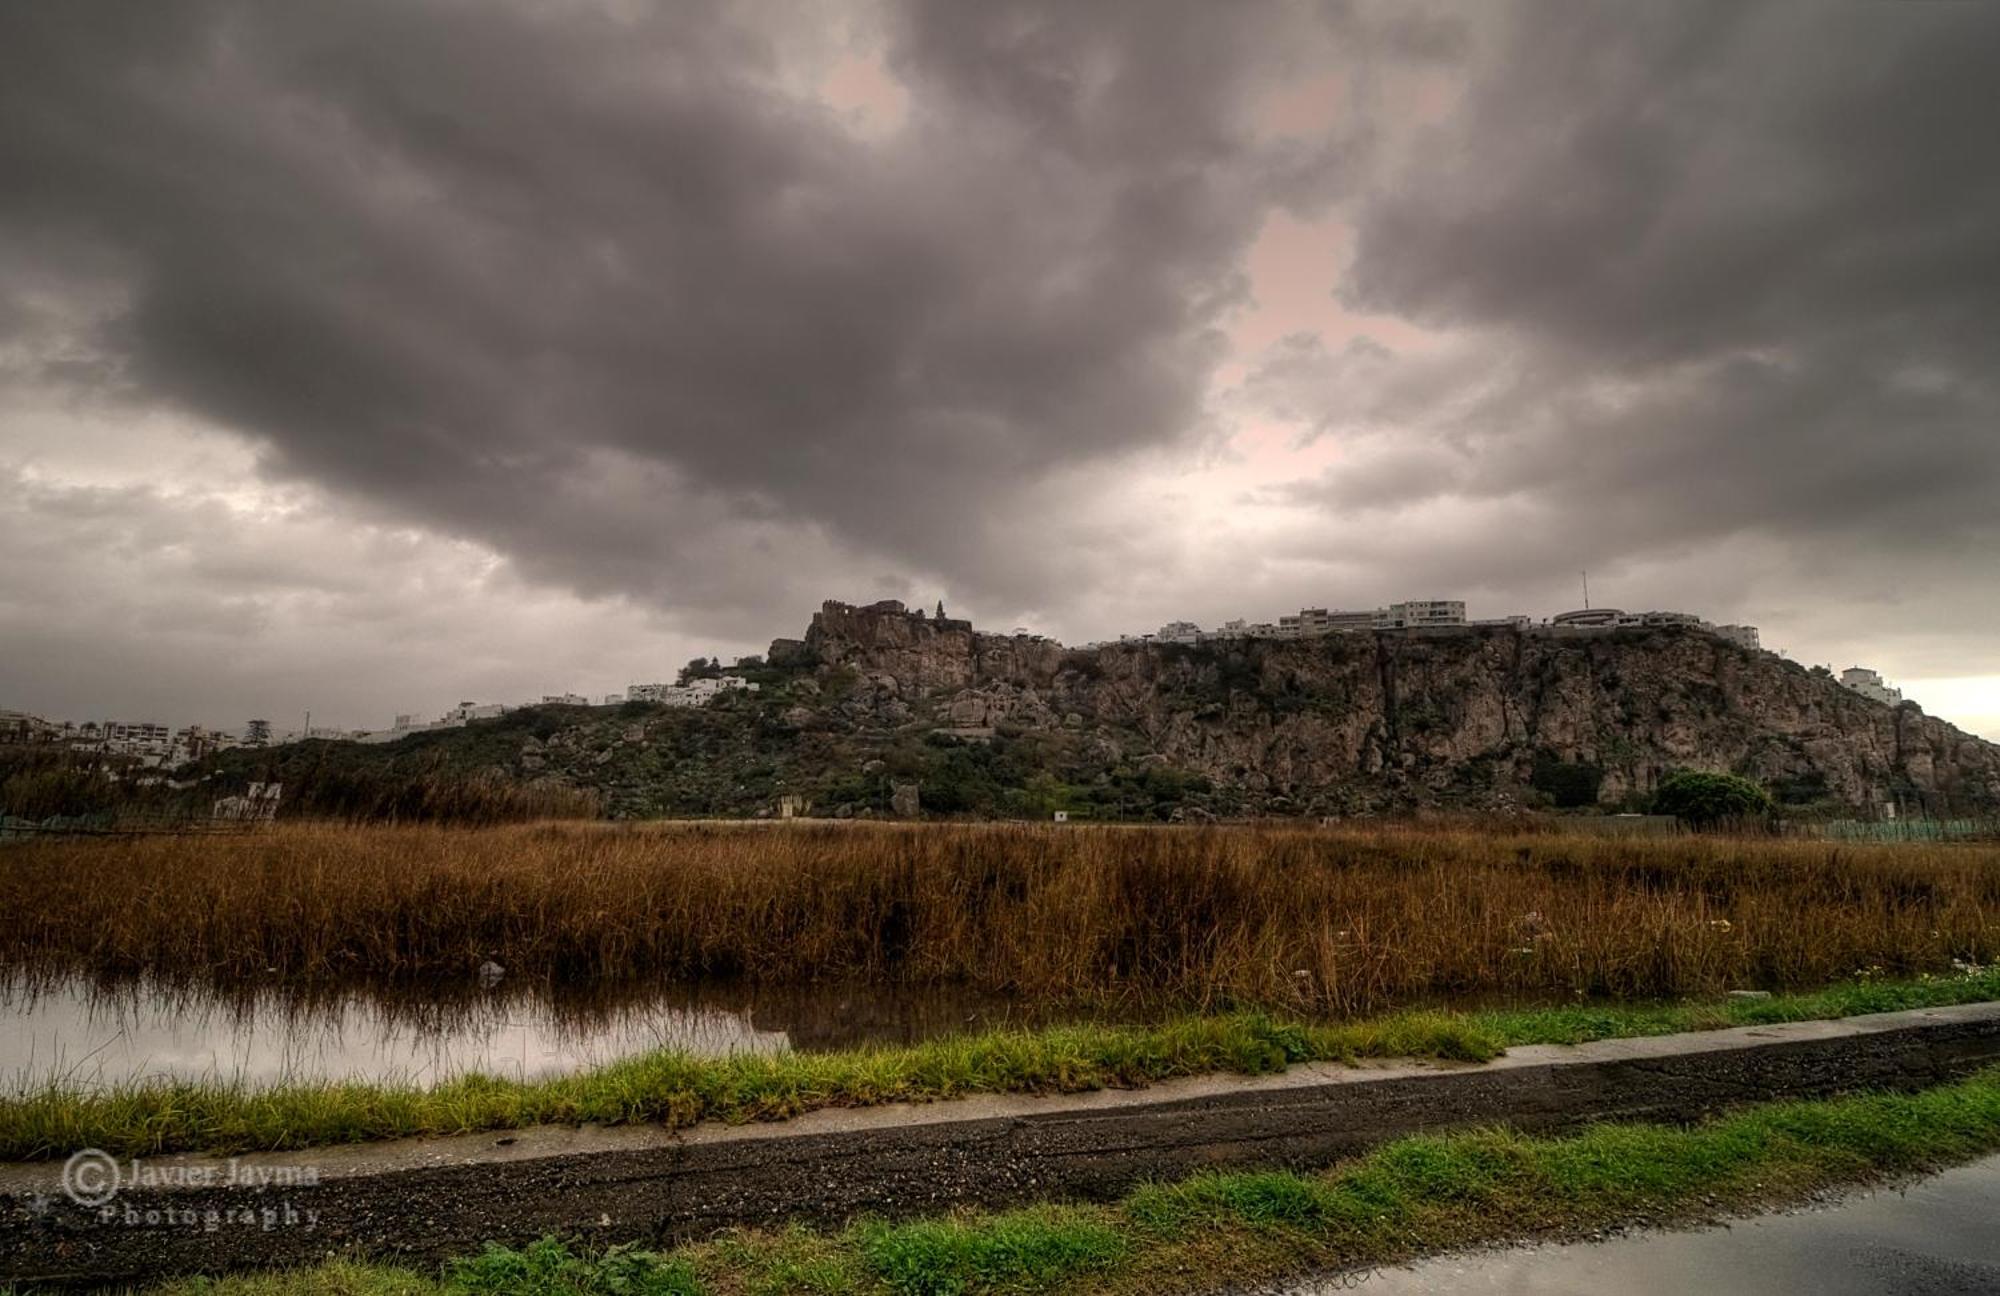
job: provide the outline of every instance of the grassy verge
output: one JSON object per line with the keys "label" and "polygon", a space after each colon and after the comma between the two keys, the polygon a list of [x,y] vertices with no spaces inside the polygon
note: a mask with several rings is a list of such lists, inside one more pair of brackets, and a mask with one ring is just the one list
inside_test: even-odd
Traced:
{"label": "grassy verge", "polygon": [[1176,1077],[1227,1072],[1259,1075],[1301,1062],[1403,1057],[1482,1062],[1513,1046],[1665,1033],[2000,999],[2000,969],[1953,978],[1859,983],[1807,994],[1675,1005],[1593,1006],[1469,1014],[1407,1013],[1368,1022],[1329,1024],[1285,1022],[1258,1013],[1188,1019],[1147,1027],[1088,1025],[975,1034],[903,1048],[700,1058],[673,1052],[648,1053],[580,1074],[530,1082],[471,1075],[431,1088],[368,1084],[289,1084],[261,1089],[218,1083],[153,1081],[85,1093],[54,1087],[0,1099],[0,1160],[38,1160],[93,1146],[124,1156],[189,1151],[279,1150],[416,1135],[444,1135],[551,1124],[648,1123],[680,1128],[701,1121],[776,1120],[819,1108],[940,1100],[978,1093],[1053,1093],[1145,1085]]}
{"label": "grassy verge", "polygon": [[1483,1034],[1499,1041],[1501,1048],[1534,1044],[1577,1044],[1601,1039],[1624,1038],[1797,1021],[1818,1020],[2000,1000],[2000,968],[1984,968],[1953,976],[1906,979],[1869,978],[1812,991],[1779,995],[1764,999],[1720,999],[1661,1004],[1585,1005],[1472,1013],[1469,1020]]}
{"label": "grassy verge", "polygon": [[1110,1206],[1043,1205],[1001,1213],[967,1213],[902,1223],[863,1221],[834,1233],[801,1229],[737,1234],[663,1253],[624,1248],[588,1255],[549,1239],[518,1250],[495,1247],[434,1273],[339,1264],[299,1272],[174,1285],[160,1296],[290,1296],[310,1292],[378,1296],[730,1296],[803,1291],[821,1296],[982,1296],[986,1293],[1133,1293],[1232,1287],[1323,1270],[1396,1261],[1424,1252],[1536,1234],[1561,1234],[1631,1221],[1666,1222],[1961,1160],[2000,1148],[2000,1069],[1915,1095],[1882,1095],[1756,1107],[1690,1129],[1606,1124],[1566,1138],[1534,1138],[1498,1131],[1406,1138],[1320,1175],[1265,1172],[1210,1174],[1173,1184],[1144,1186]]}

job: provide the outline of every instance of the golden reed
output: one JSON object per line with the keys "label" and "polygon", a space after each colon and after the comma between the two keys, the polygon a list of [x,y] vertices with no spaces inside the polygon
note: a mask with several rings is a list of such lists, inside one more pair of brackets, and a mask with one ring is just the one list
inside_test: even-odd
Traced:
{"label": "golden reed", "polygon": [[1804,987],[1876,969],[1898,976],[1990,961],[2000,940],[2000,847],[1877,846],[1693,836],[1633,840],[1410,827],[1375,828],[741,824],[648,825],[550,824],[492,828],[282,826],[240,839],[155,838],[33,843],[0,851],[0,968],[23,975],[149,973],[171,979],[421,981],[464,978],[489,957],[517,976],[560,982],[743,977],[775,983],[854,978],[909,985],[951,983],[1067,1001],[1131,998],[1209,1006],[1252,1003],[1354,1013],[1460,994],[1674,996],[1738,987]]}

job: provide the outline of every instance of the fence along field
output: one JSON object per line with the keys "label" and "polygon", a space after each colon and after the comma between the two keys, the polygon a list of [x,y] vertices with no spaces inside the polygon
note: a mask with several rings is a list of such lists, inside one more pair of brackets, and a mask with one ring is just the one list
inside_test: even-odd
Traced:
{"label": "fence along field", "polygon": [[1799,988],[1868,974],[1909,975],[1989,962],[2000,942],[2000,849],[1983,845],[1878,845],[1698,836],[1633,840],[1397,828],[1380,829],[678,824],[359,828],[281,824],[249,837],[37,841],[10,847],[0,874],[0,969],[17,975],[401,984],[464,980],[486,959],[554,984],[727,977],[782,984],[846,978],[909,986],[955,984],[1059,1001],[1146,1001],[1193,1006],[1252,1004],[1350,1014],[1463,995],[1667,997],[1741,988]]}

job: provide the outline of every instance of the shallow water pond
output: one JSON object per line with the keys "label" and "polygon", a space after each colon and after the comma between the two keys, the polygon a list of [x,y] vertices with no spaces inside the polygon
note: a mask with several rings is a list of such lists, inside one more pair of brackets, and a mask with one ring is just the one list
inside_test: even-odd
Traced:
{"label": "shallow water pond", "polygon": [[950,991],[907,992],[845,987],[772,990],[736,986],[623,988],[613,993],[551,995],[531,987],[453,988],[430,994],[360,990],[302,993],[274,989],[227,994],[141,982],[105,985],[72,978],[36,985],[0,983],[0,1090],[16,1092],[58,1079],[78,1088],[151,1076],[235,1079],[259,1084],[278,1080],[359,1079],[427,1083],[471,1071],[523,1079],[570,1071],[669,1046],[704,1055],[848,1046],[868,1042],[911,1042],[969,1029],[1038,1019],[1007,999]]}

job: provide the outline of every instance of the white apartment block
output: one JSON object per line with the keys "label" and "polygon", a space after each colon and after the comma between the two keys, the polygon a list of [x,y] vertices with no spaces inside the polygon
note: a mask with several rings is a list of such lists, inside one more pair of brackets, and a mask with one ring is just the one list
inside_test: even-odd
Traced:
{"label": "white apartment block", "polygon": [[160,723],[107,721],[100,726],[84,725],[83,737],[95,737],[105,751],[126,755],[165,758],[172,749],[172,733],[169,726]]}
{"label": "white apartment block", "polygon": [[0,709],[0,740],[24,742],[54,741],[62,736],[65,726],[58,724],[28,713],[14,710]]}
{"label": "white apartment block", "polygon": [[1379,613],[1372,611],[1331,610],[1324,608],[1305,608],[1295,615],[1279,617],[1274,638],[1313,638],[1336,633],[1371,629],[1376,627]]}
{"label": "white apartment block", "polygon": [[1396,629],[1462,625],[1466,624],[1465,603],[1455,600],[1419,600],[1393,604],[1374,613],[1374,629]]}
{"label": "white apartment block", "polygon": [[1887,684],[1876,670],[1854,666],[1842,671],[1837,681],[1844,687],[1872,700],[1893,706],[1903,702],[1903,695],[1900,689]]}
{"label": "white apartment block", "polygon": [[1761,650],[1760,634],[1757,627],[1748,625],[1730,624],[1710,627],[1712,633],[1723,639],[1750,650]]}

